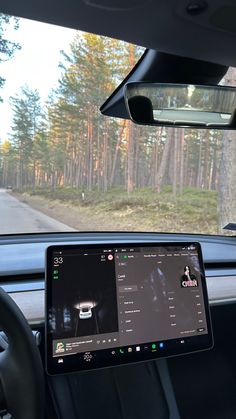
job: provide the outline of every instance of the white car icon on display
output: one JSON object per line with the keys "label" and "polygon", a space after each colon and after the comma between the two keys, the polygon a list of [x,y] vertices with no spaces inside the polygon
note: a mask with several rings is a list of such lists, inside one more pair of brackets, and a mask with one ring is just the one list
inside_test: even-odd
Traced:
{"label": "white car icon on display", "polygon": [[92,317],[92,307],[90,306],[91,307],[87,306],[84,306],[79,309],[79,318],[82,319],[88,319]]}
{"label": "white car icon on display", "polygon": [[79,303],[75,305],[75,308],[79,311],[78,316],[79,314],[79,319],[90,319],[92,316],[93,315],[92,310],[95,306],[96,305],[94,302],[90,301],[86,301],[86,302]]}

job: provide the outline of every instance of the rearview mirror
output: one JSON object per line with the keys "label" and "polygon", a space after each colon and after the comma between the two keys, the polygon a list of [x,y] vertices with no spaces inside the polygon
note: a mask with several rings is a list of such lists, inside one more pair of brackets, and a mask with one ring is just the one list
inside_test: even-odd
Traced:
{"label": "rearview mirror", "polygon": [[126,84],[125,89],[125,101],[131,119],[136,123],[145,125],[172,126],[227,129],[236,129],[236,88],[223,86],[210,86],[182,84],[174,84],[136,82]]}

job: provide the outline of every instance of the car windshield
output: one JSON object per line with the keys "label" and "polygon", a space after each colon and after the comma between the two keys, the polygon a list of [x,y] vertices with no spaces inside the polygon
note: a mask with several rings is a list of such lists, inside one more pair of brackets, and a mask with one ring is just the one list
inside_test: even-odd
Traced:
{"label": "car windshield", "polygon": [[[144,48],[109,38],[43,23],[0,15],[0,112],[1,116],[0,133],[0,234],[5,234],[66,231],[140,231],[216,234],[231,234],[222,227],[236,221],[235,181],[236,177],[236,134],[232,131],[136,126],[130,120],[110,118],[101,115],[98,109],[134,66],[144,52]],[[231,67],[221,83],[229,85],[236,85],[236,71]]]}

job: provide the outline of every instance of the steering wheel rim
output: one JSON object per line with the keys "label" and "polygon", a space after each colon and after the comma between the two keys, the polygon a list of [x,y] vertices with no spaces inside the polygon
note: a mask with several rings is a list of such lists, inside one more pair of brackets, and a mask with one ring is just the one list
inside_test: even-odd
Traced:
{"label": "steering wheel rim", "polygon": [[40,419],[44,418],[44,373],[40,354],[33,337],[32,332],[24,316],[18,307],[8,294],[0,287],[0,329],[7,335],[9,343],[7,348],[0,354],[0,407],[5,406],[8,412],[12,415],[14,419]]}

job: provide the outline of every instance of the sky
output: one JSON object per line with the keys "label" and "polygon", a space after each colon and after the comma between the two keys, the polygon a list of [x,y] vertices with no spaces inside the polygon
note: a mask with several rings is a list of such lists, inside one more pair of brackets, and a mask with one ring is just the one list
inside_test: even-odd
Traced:
{"label": "sky", "polygon": [[24,19],[19,19],[20,27],[16,32],[11,27],[6,34],[6,38],[18,43],[22,46],[21,50],[16,52],[13,58],[8,61],[0,63],[0,76],[6,79],[4,86],[0,91],[0,96],[3,100],[2,105],[0,102],[0,141],[7,139],[11,131],[12,117],[11,108],[9,102],[10,96],[15,96],[20,90],[21,86],[26,84],[32,89],[37,89],[41,97],[43,103],[47,98],[51,90],[56,87],[61,71],[58,67],[59,62],[62,61],[60,50],[69,52],[71,43],[77,31],[70,29]]}

